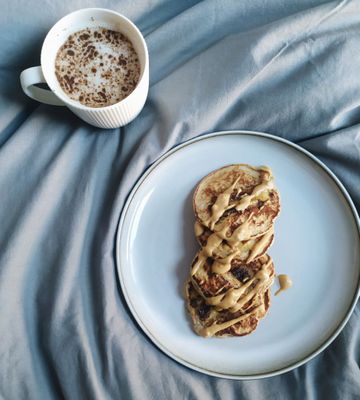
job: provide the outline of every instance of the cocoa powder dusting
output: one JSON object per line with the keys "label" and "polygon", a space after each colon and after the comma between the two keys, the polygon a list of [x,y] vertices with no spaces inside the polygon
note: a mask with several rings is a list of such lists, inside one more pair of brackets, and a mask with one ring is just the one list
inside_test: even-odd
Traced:
{"label": "cocoa powder dusting", "polygon": [[72,99],[88,107],[105,107],[119,102],[131,93],[135,88],[138,82],[140,74],[140,63],[136,52],[130,40],[124,35],[118,32],[104,28],[88,28],[72,34],[58,51],[55,63],[55,74],[63,91]]}

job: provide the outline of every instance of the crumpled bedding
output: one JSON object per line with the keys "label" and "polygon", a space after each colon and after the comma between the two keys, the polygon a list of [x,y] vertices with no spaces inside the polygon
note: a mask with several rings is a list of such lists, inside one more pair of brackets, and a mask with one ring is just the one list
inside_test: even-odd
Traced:
{"label": "crumpled bedding", "polygon": [[[133,185],[150,164],[173,146],[201,134],[220,130],[243,129],[266,132],[289,139],[318,156],[342,180],[359,210],[360,202],[360,1],[229,1],[175,1],[155,0],[143,2],[121,1],[2,1],[0,17],[0,222],[0,399],[256,399],[354,399],[360,397],[360,310],[358,305],[344,330],[324,352],[305,365],[283,375],[267,379],[241,382],[211,377],[191,370],[172,360],[152,344],[133,319],[125,302],[118,281],[114,255],[116,230],[121,210]],[[42,40],[55,22],[70,11],[91,6],[110,8],[122,13],[134,21],[145,35],[150,55],[150,93],[144,109],[134,121],[122,129],[102,130],[89,126],[64,108],[39,104],[25,97],[20,88],[19,75],[23,69],[38,64]]]}

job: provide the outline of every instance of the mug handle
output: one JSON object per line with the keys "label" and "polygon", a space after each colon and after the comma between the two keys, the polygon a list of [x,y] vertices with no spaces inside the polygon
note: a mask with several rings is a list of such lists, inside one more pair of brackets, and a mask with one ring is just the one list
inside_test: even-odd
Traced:
{"label": "mug handle", "polygon": [[65,103],[60,100],[52,91],[34,86],[36,84],[42,83],[46,83],[42,70],[41,66],[35,66],[27,69],[21,72],[20,77],[21,86],[25,94],[31,98],[40,102],[51,105],[61,106],[65,106]]}

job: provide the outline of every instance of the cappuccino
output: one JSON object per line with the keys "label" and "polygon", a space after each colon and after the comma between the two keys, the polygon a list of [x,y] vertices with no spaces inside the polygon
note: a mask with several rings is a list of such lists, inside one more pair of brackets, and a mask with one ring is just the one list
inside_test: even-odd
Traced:
{"label": "cappuccino", "polygon": [[112,105],[119,102],[129,95],[135,88],[139,80],[140,74],[140,64],[137,53],[129,39],[123,34],[119,32],[99,27],[101,28],[87,28],[70,35],[64,44],[58,50],[55,62],[55,72],[59,83],[64,92],[72,99],[88,107],[103,107]]}

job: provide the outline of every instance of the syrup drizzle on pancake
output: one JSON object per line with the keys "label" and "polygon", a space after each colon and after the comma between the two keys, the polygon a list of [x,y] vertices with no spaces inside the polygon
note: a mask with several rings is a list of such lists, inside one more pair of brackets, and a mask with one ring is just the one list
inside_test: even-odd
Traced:
{"label": "syrup drizzle on pancake", "polygon": [[262,192],[266,190],[273,189],[274,185],[273,186],[272,176],[268,171],[262,175],[263,177],[263,182],[255,186],[251,194],[244,194],[238,202],[233,204],[229,204],[231,195],[233,192],[240,178],[240,176],[233,182],[234,183],[217,196],[215,203],[211,206],[211,215],[205,223],[212,230],[214,231],[215,225],[225,212],[229,209],[234,208],[238,211],[242,211],[246,209],[250,204],[252,200]]}
{"label": "syrup drizzle on pancake", "polygon": [[[241,254],[247,251],[246,265],[255,260],[271,245],[274,233],[273,224],[267,231],[256,236],[251,236],[250,226],[252,222],[253,212],[249,212],[244,221],[229,234],[229,228],[225,223],[225,226],[217,225],[227,210],[234,209],[241,214],[249,207],[254,200],[264,192],[274,190],[273,177],[269,167],[259,167],[261,181],[252,189],[251,193],[245,193],[236,201],[232,201],[232,196],[238,197],[240,189],[235,189],[241,176],[238,176],[232,184],[216,196],[215,201],[210,208],[211,212],[208,219],[201,222],[213,232],[207,238],[205,243],[192,265],[191,274],[191,282],[193,287],[209,306],[213,307],[217,310],[228,310],[231,314],[236,312],[236,317],[221,323],[215,322],[201,329],[198,333],[206,337],[211,336],[240,322],[251,316],[260,317],[264,316],[266,311],[264,300],[254,308],[253,306],[249,308],[249,304],[253,304],[253,300],[267,291],[273,283],[274,277],[273,263],[269,256],[253,276],[245,282],[239,282],[240,286],[232,287],[224,292],[214,296],[206,297],[194,277],[199,273],[201,278],[207,275],[205,268],[209,268],[208,257],[214,259],[211,266],[211,274],[225,275],[232,269],[232,261]],[[225,257],[221,258],[214,256],[214,253],[224,241],[227,245],[226,250],[231,252]],[[199,237],[207,230],[200,222],[196,221],[194,227],[195,236]],[[266,196],[260,210],[270,198]],[[278,293],[283,289],[279,289]]]}
{"label": "syrup drizzle on pancake", "polygon": [[204,228],[197,220],[194,225],[194,232],[196,237],[200,236],[204,231]]}
{"label": "syrup drizzle on pancake", "polygon": [[[203,328],[200,332],[201,336],[208,337],[214,336],[216,333],[229,327],[249,317],[245,314],[238,317],[223,323],[218,324],[216,323],[207,327]],[[260,306],[258,306],[254,311],[256,312],[259,307],[260,309]]]}
{"label": "syrup drizzle on pancake", "polygon": [[[236,289],[233,288],[227,291],[226,293],[211,297],[206,297],[206,302],[210,305],[216,306],[222,309],[229,309],[233,312],[239,311],[259,290],[259,289],[263,287],[265,282],[272,282],[273,279],[270,276],[267,269],[273,261],[269,258],[269,261],[250,279],[240,287]],[[246,290],[251,287],[249,291]]]}
{"label": "syrup drizzle on pancake", "polygon": [[290,288],[292,285],[293,284],[291,279],[288,275],[284,274],[280,274],[279,276],[278,274],[278,279],[280,287],[275,293],[275,295],[277,295],[286,290]]}

